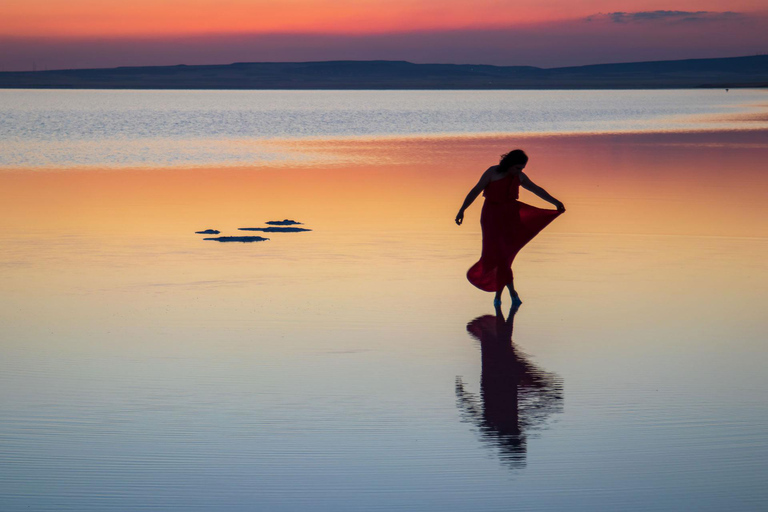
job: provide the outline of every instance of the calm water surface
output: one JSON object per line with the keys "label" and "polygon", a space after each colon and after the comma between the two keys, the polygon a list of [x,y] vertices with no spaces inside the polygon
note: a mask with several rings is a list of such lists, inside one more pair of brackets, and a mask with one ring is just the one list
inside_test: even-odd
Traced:
{"label": "calm water surface", "polygon": [[[460,136],[492,134],[545,134],[741,128],[745,125],[733,116],[764,112],[767,95],[763,90],[597,91],[86,91],[1,90],[0,101],[0,167],[124,167],[252,165],[256,162],[288,165],[321,159],[321,155],[302,144],[309,139]],[[350,157],[343,152],[322,155],[332,164]],[[750,125],[768,127],[767,118]]]}
{"label": "calm water surface", "polygon": [[[486,134],[469,121],[463,133],[454,116],[493,118],[489,97],[506,93],[445,92],[459,106],[429,138],[382,123],[373,113],[361,133],[399,136],[350,139],[353,128],[331,122],[307,139],[289,123],[271,125],[281,162],[256,158],[249,166],[225,165],[253,155],[249,150],[228,161],[211,126],[230,131],[237,124],[190,114],[219,104],[218,111],[240,111],[249,93],[26,92],[3,93],[47,99],[14,103],[19,128],[4,143],[0,195],[0,510],[172,510],[479,510],[645,510],[760,511],[768,508],[768,424],[766,323],[768,230],[767,131],[741,129],[623,132],[635,123],[670,124],[668,114],[613,115],[618,130],[596,129],[598,113],[570,132],[521,135],[514,124],[497,124]],[[460,229],[452,221],[463,196],[499,152],[520,141],[531,156],[530,177],[565,202],[569,210],[522,251],[515,264],[516,284],[525,302],[517,312],[493,311],[491,296],[470,287],[463,274],[480,255],[479,204],[473,205]],[[699,99],[716,91],[658,92],[680,116],[748,111],[761,92],[737,91],[739,101],[701,105]],[[215,227],[228,236],[284,218],[301,220],[311,233],[268,233],[269,241],[251,244],[204,242],[194,231]],[[332,93],[271,93],[302,100],[271,107],[284,120],[302,109],[343,120]],[[422,93],[376,93],[355,109],[416,111]],[[212,151],[211,161],[193,155],[174,168],[158,148],[194,147],[196,132]],[[170,107],[190,123],[169,143],[165,135]],[[554,115],[578,118],[569,102],[552,92]],[[124,148],[125,161],[110,160],[110,151],[85,152],[107,142]],[[38,144],[52,155],[48,169],[28,151]],[[607,99],[617,105],[640,92],[621,92]],[[126,168],[138,158],[166,167]],[[89,134],[79,130],[98,118],[105,124]],[[123,120],[94,111],[131,111]],[[136,128],[150,111],[158,123]],[[593,113],[596,92],[581,96]],[[141,138],[145,154],[125,149]],[[132,106],[109,99],[131,97]],[[305,152],[291,157],[291,143]]]}

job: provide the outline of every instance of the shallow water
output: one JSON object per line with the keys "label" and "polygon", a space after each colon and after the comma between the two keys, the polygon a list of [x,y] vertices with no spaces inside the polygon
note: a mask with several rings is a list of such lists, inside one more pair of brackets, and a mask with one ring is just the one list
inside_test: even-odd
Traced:
{"label": "shallow water", "polygon": [[[768,135],[761,131],[684,133],[406,138],[319,142],[318,150],[348,155],[343,165],[319,161],[289,169],[263,163],[249,167],[69,170],[7,169],[0,173],[0,337],[0,509],[5,510],[503,510],[764,510],[768,502],[768,412],[764,305],[768,296],[768,208],[765,204]],[[498,325],[489,295],[470,287],[463,273],[480,256],[479,203],[471,207],[461,228],[452,221],[465,192],[502,149],[521,139],[530,155],[529,176],[565,202],[568,210],[521,252],[513,268],[523,301],[512,325]],[[264,234],[271,240],[250,245],[207,242],[193,232],[213,227],[228,237],[282,218],[300,220],[311,232]],[[524,192],[523,201],[543,204]]]}
{"label": "shallow water", "polygon": [[74,167],[251,166],[257,163],[291,166],[300,164],[348,162],[349,155],[344,152],[318,152],[316,147],[306,147],[306,142],[315,139],[326,140],[511,134],[536,134],[644,132],[768,127],[765,117],[766,95],[765,90],[737,89],[727,93],[721,90],[534,91],[186,91],[0,90],[0,167],[70,168]]}

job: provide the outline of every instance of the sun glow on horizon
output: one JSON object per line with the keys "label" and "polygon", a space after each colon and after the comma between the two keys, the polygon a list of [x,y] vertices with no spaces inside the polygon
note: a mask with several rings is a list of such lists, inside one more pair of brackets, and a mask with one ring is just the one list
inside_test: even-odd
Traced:
{"label": "sun glow on horizon", "polygon": [[[534,0],[503,2],[496,0],[477,0],[470,10],[462,0],[446,0],[439,2],[424,0],[337,0],[330,9],[327,3],[317,0],[286,0],[278,3],[272,0],[202,0],[192,3],[182,0],[136,0],[130,3],[98,2],[91,0],[72,0],[65,3],[52,0],[12,1],[0,6],[0,35],[7,37],[146,37],[214,34],[291,33],[371,34],[416,31],[498,28],[579,19],[602,12],[627,11],[650,11],[670,8],[655,0],[639,0],[617,7],[615,3],[604,0],[589,0],[575,4],[558,0],[544,3]],[[753,0],[742,0],[728,3],[718,0],[699,2],[685,0],[675,5],[675,9],[700,11],[745,11],[764,10],[765,6]]]}
{"label": "sun glow on horizon", "polygon": [[673,5],[657,0],[635,0],[619,3],[607,0],[587,0],[577,3],[555,0],[477,0],[470,8],[463,0],[339,0],[332,4],[318,0],[136,0],[130,3],[89,0],[5,0],[0,9],[0,71],[32,71],[40,69],[74,69],[131,66],[226,64],[234,62],[295,62],[341,60],[404,60],[420,63],[519,65],[553,67],[620,62],[728,57],[768,53],[768,7],[763,0],[681,0]]}

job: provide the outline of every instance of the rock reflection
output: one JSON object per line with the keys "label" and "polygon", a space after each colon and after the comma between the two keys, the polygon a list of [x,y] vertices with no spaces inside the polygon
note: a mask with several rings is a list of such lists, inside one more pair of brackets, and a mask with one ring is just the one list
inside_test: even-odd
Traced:
{"label": "rock reflection", "polygon": [[461,377],[456,378],[457,405],[461,411],[463,420],[476,425],[483,441],[497,448],[502,462],[513,467],[523,467],[526,460],[526,436],[545,425],[551,416],[562,411],[563,403],[563,388],[561,378],[553,373],[544,371],[528,360],[526,355],[520,352],[512,341],[514,317],[518,310],[514,306],[505,319],[500,307],[496,307],[496,316],[486,315],[476,318],[467,325],[467,330],[480,344],[482,368],[479,397],[466,389]]}

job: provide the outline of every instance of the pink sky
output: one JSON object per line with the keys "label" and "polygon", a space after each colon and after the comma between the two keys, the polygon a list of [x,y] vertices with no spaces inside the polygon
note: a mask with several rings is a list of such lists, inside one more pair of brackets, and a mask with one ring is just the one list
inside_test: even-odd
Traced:
{"label": "pink sky", "polygon": [[408,60],[414,62],[475,63],[550,67],[596,63],[768,54],[768,0],[680,1],[673,4],[651,0],[616,2],[603,1],[527,0],[440,0],[337,0],[333,2],[313,0],[137,0],[128,3],[105,0],[5,0],[0,7],[0,70],[16,70],[182,64],[221,64],[249,61],[367,60],[371,59]]}

